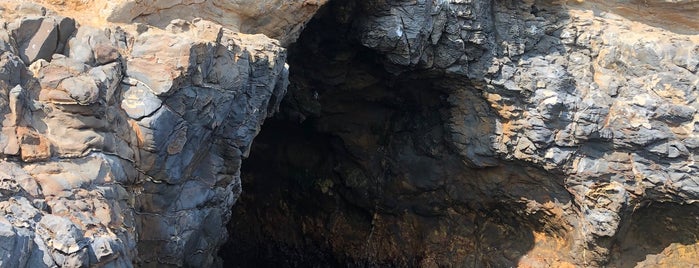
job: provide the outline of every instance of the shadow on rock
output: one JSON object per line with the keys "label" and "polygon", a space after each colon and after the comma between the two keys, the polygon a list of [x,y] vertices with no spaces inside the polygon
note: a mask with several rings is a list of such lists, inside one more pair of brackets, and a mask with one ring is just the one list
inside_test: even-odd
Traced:
{"label": "shadow on rock", "polygon": [[[279,116],[266,122],[251,151],[250,158],[244,161],[242,172],[244,194],[234,208],[229,241],[219,252],[229,266],[279,265],[285,267],[343,265],[371,267],[439,266],[486,267],[517,266],[521,261],[557,266],[565,263],[570,238],[569,221],[572,198],[564,186],[564,173],[529,166],[525,161],[501,158],[495,140],[506,130],[505,122],[517,120],[518,109],[503,119],[483,96],[498,92],[503,103],[512,107],[527,106],[519,98],[534,95],[507,82],[515,73],[487,69],[503,56],[527,59],[545,53],[565,51],[553,27],[543,35],[522,36],[518,33],[498,33],[494,40],[483,36],[514,23],[522,27],[540,21],[563,11],[557,5],[538,11],[544,18],[532,15],[530,10],[520,10],[513,4],[478,3],[451,6],[475,13],[470,17],[459,17],[436,6],[409,6],[402,9],[401,3],[335,2],[329,3],[307,27],[296,45],[290,49],[291,85]],[[551,70],[541,67],[530,72],[540,72],[551,87],[570,87],[560,91],[569,92],[576,90],[564,71],[547,76]],[[545,107],[551,120],[540,124],[554,125],[559,120],[571,120],[569,115],[561,115],[571,107]],[[544,150],[553,141],[548,136],[533,138],[523,150]],[[497,38],[522,41],[509,47],[500,47]],[[513,22],[508,16],[527,13],[526,20]],[[536,42],[549,44],[547,48],[531,49]],[[501,15],[490,8],[512,12]],[[556,161],[566,161],[566,157],[556,155]]]}
{"label": "shadow on rock", "polygon": [[690,267],[699,264],[699,227],[696,223],[699,219],[699,205],[683,205],[663,203],[654,203],[635,210],[632,215],[623,222],[619,232],[613,243],[610,266],[623,268],[638,267]]}

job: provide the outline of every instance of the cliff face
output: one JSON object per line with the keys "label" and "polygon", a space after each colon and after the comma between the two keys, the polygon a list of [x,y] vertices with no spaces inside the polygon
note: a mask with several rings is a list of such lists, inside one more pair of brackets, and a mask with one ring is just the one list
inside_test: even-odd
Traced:
{"label": "cliff face", "polygon": [[140,24],[120,24],[86,20],[86,24],[61,15],[70,13],[63,6],[58,13],[30,3],[3,2],[0,26],[0,103],[2,118],[0,175],[1,179],[0,218],[2,267],[105,266],[208,266],[215,262],[218,248],[226,239],[225,226],[230,217],[230,209],[240,193],[239,167],[264,119],[275,111],[287,88],[286,52],[277,41],[262,35],[243,34],[204,19],[185,20],[179,19],[156,25]]}
{"label": "cliff face", "polygon": [[231,266],[271,265],[300,266],[350,265],[371,266],[557,267],[576,266],[697,266],[699,180],[694,158],[699,144],[697,90],[699,83],[699,2],[695,1],[330,1],[111,1],[41,0],[38,5],[16,0],[0,2],[0,113],[2,120],[0,143],[0,267],[101,266],[220,266],[217,250],[226,240],[220,254]]}
{"label": "cliff face", "polygon": [[[297,44],[290,49],[291,83],[279,117],[267,123],[243,167],[243,196],[234,210],[230,242],[231,264],[247,259],[249,265],[263,259],[282,264],[356,264],[361,266],[562,267],[692,266],[697,264],[696,216],[697,209],[696,122],[699,52],[698,1],[584,1],[561,3],[546,1],[338,1],[329,3],[307,27]],[[280,139],[277,133],[292,132]]]}

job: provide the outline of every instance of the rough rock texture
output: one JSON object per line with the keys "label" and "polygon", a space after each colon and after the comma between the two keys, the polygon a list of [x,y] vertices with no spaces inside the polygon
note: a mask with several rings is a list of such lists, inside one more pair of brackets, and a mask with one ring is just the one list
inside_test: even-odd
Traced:
{"label": "rough rock texture", "polygon": [[289,44],[297,38],[306,23],[327,0],[171,0],[165,1],[153,0],[36,0],[52,7],[57,10],[81,18],[82,22],[101,25],[108,22],[129,23],[142,23],[161,28],[167,27],[172,20],[179,19],[190,21],[199,18],[214,22],[235,32],[263,34],[280,41],[283,46]]}
{"label": "rough rock texture", "polygon": [[[207,267],[221,264],[216,251],[228,239],[220,254],[231,266],[276,265],[286,266],[631,267],[685,267],[698,265],[699,180],[695,158],[699,144],[697,89],[699,82],[699,2],[694,0],[655,1],[367,0],[262,0],[182,0],[176,1],[36,0],[44,6],[21,0],[0,1],[0,243],[0,267],[186,266]],[[253,150],[251,144],[263,121],[277,110],[288,86],[290,90],[280,116],[267,124]],[[251,154],[242,173],[247,193],[231,214],[231,208],[241,194],[241,159]],[[325,4],[296,44],[304,24]],[[285,46],[289,46],[291,71],[287,69]]]}
{"label": "rough rock texture", "polygon": [[0,115],[3,121],[0,138],[0,267],[79,267],[186,266],[207,267],[217,262],[217,249],[227,238],[225,226],[230,217],[230,209],[240,193],[239,167],[264,119],[276,110],[288,84],[285,49],[278,42],[263,35],[241,34],[204,19],[174,20],[160,29],[142,24],[98,27],[82,25],[35,4],[6,2],[1,6],[0,33]]}
{"label": "rough rock texture", "polygon": [[510,1],[385,1],[330,1],[290,51],[291,85],[279,118],[267,123],[243,169],[245,195],[234,209],[230,242],[224,249],[231,265],[275,264],[295,266],[312,265],[506,267],[657,267],[691,267],[699,260],[696,222],[699,181],[696,156],[699,145],[697,90],[699,83],[699,1]]}

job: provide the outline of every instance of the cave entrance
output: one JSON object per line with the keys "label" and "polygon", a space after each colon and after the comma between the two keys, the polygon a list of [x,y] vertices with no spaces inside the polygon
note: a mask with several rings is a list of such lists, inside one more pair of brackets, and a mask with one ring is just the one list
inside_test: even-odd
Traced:
{"label": "cave entrance", "polygon": [[688,205],[683,205],[668,203],[652,203],[636,209],[623,223],[618,234],[613,241],[609,265],[613,267],[625,268],[636,267],[690,267],[699,265],[699,224],[699,205],[694,204]]}
{"label": "cave entrance", "polygon": [[[456,121],[469,126],[474,143],[483,142],[494,129],[494,123],[482,118],[493,118],[488,106],[481,97],[476,84],[449,76],[442,71],[414,71],[385,65],[380,54],[361,45],[355,35],[352,18],[360,7],[355,1],[331,1],[309,23],[296,44],[289,48],[290,86],[279,113],[266,121],[241,169],[243,193],[233,209],[228,242],[220,251],[226,267],[282,266],[286,267],[369,266],[412,266],[451,265],[471,267],[514,267],[533,247],[536,241],[559,248],[568,246],[564,239],[548,240],[542,238],[561,236],[562,219],[527,209],[527,199],[542,203],[555,201],[552,195],[568,198],[558,176],[512,163],[500,164],[487,159],[477,163],[466,160],[462,148],[454,145],[455,134],[449,128]],[[456,102],[467,103],[466,107],[455,108]]]}

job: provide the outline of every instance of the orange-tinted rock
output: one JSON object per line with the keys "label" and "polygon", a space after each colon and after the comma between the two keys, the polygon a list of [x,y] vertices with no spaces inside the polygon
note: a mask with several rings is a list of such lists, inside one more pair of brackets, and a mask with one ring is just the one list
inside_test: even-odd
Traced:
{"label": "orange-tinted rock", "polygon": [[19,137],[20,145],[20,156],[24,162],[31,162],[48,160],[51,156],[51,145],[49,141],[42,135],[36,132],[31,130],[24,127],[18,127],[17,130],[17,136]]}

